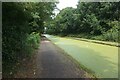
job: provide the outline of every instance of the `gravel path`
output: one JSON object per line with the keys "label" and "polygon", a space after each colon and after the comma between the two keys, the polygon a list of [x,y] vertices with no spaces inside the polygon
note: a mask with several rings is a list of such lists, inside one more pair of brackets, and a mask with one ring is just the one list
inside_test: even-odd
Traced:
{"label": "gravel path", "polygon": [[65,52],[61,51],[59,51],[61,50],[57,47],[55,45],[45,38],[42,39],[42,40],[38,51],[36,61],[37,59],[37,68],[36,77],[39,78],[86,78],[87,76],[85,71],[79,68],[64,54],[63,53]]}

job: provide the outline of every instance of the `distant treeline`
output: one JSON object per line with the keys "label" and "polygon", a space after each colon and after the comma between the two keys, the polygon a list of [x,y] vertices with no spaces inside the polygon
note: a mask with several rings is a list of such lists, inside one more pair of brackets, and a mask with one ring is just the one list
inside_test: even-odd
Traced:
{"label": "distant treeline", "polygon": [[68,7],[60,11],[60,12],[52,21],[47,23],[46,26],[48,26],[47,29],[47,33],[52,34],[54,34],[64,36],[83,37],[81,38],[95,39],[109,41],[113,41],[117,42],[120,41],[119,39],[118,41],[118,35],[120,27],[120,21],[119,23],[120,17],[120,7],[119,2],[84,2],[78,2],[77,8]]}

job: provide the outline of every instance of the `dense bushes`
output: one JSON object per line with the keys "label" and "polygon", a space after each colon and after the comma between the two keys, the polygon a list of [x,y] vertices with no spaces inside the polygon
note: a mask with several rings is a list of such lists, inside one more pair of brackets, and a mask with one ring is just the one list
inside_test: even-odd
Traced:
{"label": "dense bushes", "polygon": [[57,14],[57,15],[51,23],[52,24],[48,25],[48,30],[47,30],[49,34],[54,34],[58,35],[67,36],[73,35],[73,36],[86,38],[91,39],[95,39],[109,41],[116,41],[114,42],[120,41],[120,40],[118,40],[119,25],[117,24],[120,24],[119,22],[119,18],[120,19],[118,15],[119,15],[119,6],[120,6],[118,2],[91,2],[87,3],[83,2],[79,2],[81,1],[79,0],[77,7],[77,8],[68,7],[61,10],[59,14]]}
{"label": "dense bushes", "polygon": [[27,36],[25,43],[25,45],[26,45],[24,49],[27,55],[27,56],[31,56],[34,50],[38,48],[39,46],[40,38],[40,34],[35,32],[32,32],[31,34]]}
{"label": "dense bushes", "polygon": [[102,35],[104,37],[101,39],[108,41],[110,41],[119,42],[118,37],[119,37],[118,34],[118,30],[116,30],[112,29],[108,31]]}
{"label": "dense bushes", "polygon": [[[18,41],[13,38],[8,37],[10,38],[7,39],[13,40],[11,42],[11,44],[8,42],[3,43],[3,62],[2,65],[3,63],[3,70],[2,68],[3,72],[3,77],[10,77],[10,75],[11,75],[16,71],[17,67],[16,63],[17,64],[21,61],[23,60],[21,59],[28,58],[33,57],[31,56],[35,54],[32,53],[36,53],[33,51],[39,47],[40,37],[39,33],[37,33],[33,32],[33,33],[27,35],[25,40],[20,40]],[[9,47],[5,47],[4,45],[6,45]],[[7,44],[5,43],[9,43],[9,45]],[[12,44],[15,43],[14,45]],[[15,48],[12,48],[13,47]]]}
{"label": "dense bushes", "polygon": [[120,42],[119,37],[119,32],[120,28],[118,26],[119,22],[117,21],[113,21],[108,24],[113,27],[111,28],[107,31],[102,33],[101,35],[92,37],[92,39],[102,40],[107,41],[109,41]]}
{"label": "dense bushes", "polygon": [[11,75],[13,70],[15,69],[15,64],[20,61],[19,60],[23,58],[25,54],[24,47],[25,49],[25,40],[28,32],[30,32],[29,28],[28,27],[28,20],[32,17],[28,11],[24,11],[25,5],[24,3],[18,4],[20,3],[3,3],[2,10],[3,10],[2,14],[3,12],[3,19],[2,17],[3,22],[2,29],[2,58],[3,70],[2,68],[3,72],[3,77],[9,75],[9,74]]}
{"label": "dense bushes", "polygon": [[53,3],[28,3],[30,2],[22,3],[23,2],[19,3],[9,2],[4,2],[2,5],[2,23],[3,21],[2,28],[2,67],[3,77],[13,77],[8,75],[12,75],[16,68],[16,64],[20,61],[25,58],[31,57],[34,52],[37,47],[38,49],[40,39],[40,35],[39,33],[43,32],[44,26],[43,27],[43,22],[49,18],[51,18],[50,17],[52,13],[53,8],[54,10],[55,4]]}

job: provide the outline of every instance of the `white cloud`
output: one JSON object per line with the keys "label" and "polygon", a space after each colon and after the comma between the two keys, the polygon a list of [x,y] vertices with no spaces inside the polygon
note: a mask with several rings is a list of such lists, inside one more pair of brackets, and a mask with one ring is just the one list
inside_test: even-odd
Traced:
{"label": "white cloud", "polygon": [[[67,7],[71,7],[76,8],[77,6],[78,0],[59,0],[59,3],[57,4],[57,8],[61,10]],[[57,13],[58,15],[59,11],[54,11],[56,15]]]}
{"label": "white cloud", "polygon": [[61,11],[63,8],[70,7],[76,8],[76,6],[78,2],[78,0],[59,0],[59,4],[57,6]]}

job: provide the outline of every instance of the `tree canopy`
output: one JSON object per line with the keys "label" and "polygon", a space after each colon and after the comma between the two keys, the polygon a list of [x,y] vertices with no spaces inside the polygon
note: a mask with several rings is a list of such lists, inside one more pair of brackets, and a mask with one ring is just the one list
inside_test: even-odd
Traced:
{"label": "tree canopy", "polygon": [[39,37],[38,33],[43,33],[44,26],[44,22],[51,18],[51,15],[55,15],[53,13],[54,8],[56,7],[56,3],[48,2],[49,3],[42,2],[38,3],[26,2],[21,3],[23,2],[3,2],[2,7],[2,23],[3,21],[2,30],[2,49],[3,69],[3,77],[10,74],[6,74],[6,73],[10,73],[15,67],[15,65],[14,64],[18,62],[21,58],[22,59],[27,56],[32,52],[31,49],[32,51],[35,45],[36,47],[38,43],[40,38]]}
{"label": "tree canopy", "polygon": [[[119,2],[88,2],[80,2],[79,0],[77,7],[77,8],[68,7],[62,10],[61,10],[59,14],[57,14],[56,18],[52,21],[48,28],[47,32],[50,34],[68,35],[72,34],[75,35],[79,35],[76,37],[83,37],[87,38],[103,40],[112,41],[119,41],[118,38],[119,27],[118,26],[120,17],[119,19]],[[82,36],[83,35],[85,36]]]}

